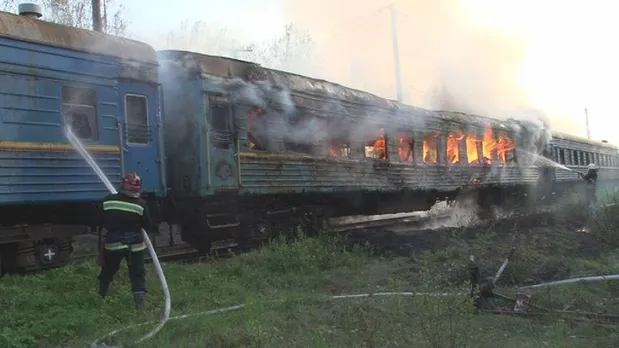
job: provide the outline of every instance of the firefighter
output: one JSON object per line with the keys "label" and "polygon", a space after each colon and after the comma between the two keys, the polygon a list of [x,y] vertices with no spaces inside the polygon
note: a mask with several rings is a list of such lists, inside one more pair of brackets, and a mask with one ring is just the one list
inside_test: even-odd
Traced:
{"label": "firefighter", "polygon": [[107,230],[104,247],[99,278],[99,293],[104,299],[107,295],[109,286],[118,270],[123,259],[127,261],[132,290],[135,304],[138,309],[143,308],[146,292],[144,258],[145,244],[141,232],[141,228],[148,232],[153,227],[149,212],[145,201],[140,196],[142,181],[136,173],[128,173],[123,178],[121,188],[117,194],[110,194],[103,200],[103,212],[101,226]]}
{"label": "firefighter", "polygon": [[598,177],[597,170],[598,172],[598,168],[595,164],[591,163],[587,167],[588,171],[585,175],[578,173],[585,181],[586,185],[585,190],[585,202],[587,207],[590,207],[592,204],[597,206],[596,184]]}

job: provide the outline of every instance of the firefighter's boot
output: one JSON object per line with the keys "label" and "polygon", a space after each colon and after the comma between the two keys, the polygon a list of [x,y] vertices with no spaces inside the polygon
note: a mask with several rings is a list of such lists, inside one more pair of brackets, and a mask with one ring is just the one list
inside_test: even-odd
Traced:
{"label": "firefighter's boot", "polygon": [[134,292],[133,295],[136,308],[136,309],[140,310],[143,308],[145,299],[145,292]]}
{"label": "firefighter's boot", "polygon": [[105,298],[107,296],[109,287],[110,284],[105,282],[100,282],[99,287],[99,295],[103,298]]}

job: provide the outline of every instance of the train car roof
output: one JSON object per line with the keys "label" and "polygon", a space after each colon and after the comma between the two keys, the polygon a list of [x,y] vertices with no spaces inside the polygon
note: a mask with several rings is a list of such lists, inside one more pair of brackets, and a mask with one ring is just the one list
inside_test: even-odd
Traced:
{"label": "train car roof", "polygon": [[146,43],[88,30],[75,28],[5,12],[0,11],[0,37],[69,49],[94,54],[147,63],[157,64],[157,57],[154,49]]}
{"label": "train car roof", "polygon": [[196,69],[202,73],[223,78],[242,78],[252,80],[267,80],[273,83],[285,86],[294,92],[322,96],[347,102],[391,109],[399,108],[400,104],[394,101],[380,97],[370,93],[346,87],[332,82],[274,69],[267,68],[255,63],[231,58],[177,50],[163,50],[157,52],[158,56],[165,59],[172,59],[185,65],[189,68]]}
{"label": "train car roof", "polygon": [[594,146],[616,149],[618,147],[612,144],[599,141],[593,140],[565,133],[553,131],[552,134],[554,138],[570,141],[582,143]]}

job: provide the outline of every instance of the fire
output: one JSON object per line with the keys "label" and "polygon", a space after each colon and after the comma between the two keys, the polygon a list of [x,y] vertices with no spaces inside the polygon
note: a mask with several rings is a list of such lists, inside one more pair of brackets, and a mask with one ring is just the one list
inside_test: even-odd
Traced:
{"label": "fire", "polygon": [[500,132],[499,135],[499,140],[497,144],[497,154],[499,158],[499,160],[503,163],[507,163],[508,158],[507,157],[507,153],[512,150],[516,149],[516,145],[514,141],[507,136],[504,132]]}
{"label": "fire", "polygon": [[506,132],[499,132],[498,137],[498,141],[494,138],[493,133],[491,128],[487,128],[484,135],[483,146],[483,151],[484,163],[488,164],[492,164],[492,153],[496,151],[499,162],[505,164],[507,163],[507,153],[515,148],[515,142],[507,136]]}
{"label": "fire", "polygon": [[493,135],[493,132],[491,128],[487,128],[484,134],[484,137],[482,143],[482,147],[483,157],[484,163],[488,164],[492,164],[492,154],[496,149],[497,143]]}
{"label": "fire", "polygon": [[467,135],[466,138],[466,148],[468,160],[470,164],[479,164],[480,162],[479,158],[479,154],[477,150],[477,144],[478,144],[480,140],[476,137],[472,135]]}
{"label": "fire", "polygon": [[450,163],[460,163],[460,158],[459,143],[465,136],[460,133],[450,133],[447,140],[447,161]]}
{"label": "fire", "polygon": [[430,135],[425,137],[424,138],[423,145],[424,163],[438,163],[438,135]]}
{"label": "fire", "polygon": [[399,145],[398,149],[400,160],[401,162],[405,162],[412,163],[414,158],[413,151],[413,143],[414,143],[412,134],[404,132],[398,132],[399,141]]}

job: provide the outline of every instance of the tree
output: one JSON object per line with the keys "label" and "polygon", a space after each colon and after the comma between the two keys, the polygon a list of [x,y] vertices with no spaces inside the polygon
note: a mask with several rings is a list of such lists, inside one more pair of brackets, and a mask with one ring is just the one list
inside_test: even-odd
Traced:
{"label": "tree", "polygon": [[[92,0],[43,0],[42,4],[43,14],[42,20],[52,22],[83,29],[92,29]],[[102,0],[102,28],[105,33],[121,36],[127,36],[127,31],[128,23],[123,19],[124,6],[121,4],[116,4],[116,0]],[[0,3],[0,8],[4,11],[16,13],[18,4],[22,1],[16,0],[2,0]]]}
{"label": "tree", "polygon": [[199,21],[192,24],[183,21],[179,29],[171,31],[164,36],[154,37],[142,37],[143,41],[148,42],[157,49],[173,49],[184,50],[212,55],[226,56],[255,62],[271,68],[311,75],[319,65],[314,58],[314,42],[309,34],[289,24],[285,26],[283,34],[269,41],[261,42],[249,42],[238,38],[231,32],[225,28],[217,28],[203,22]]}

